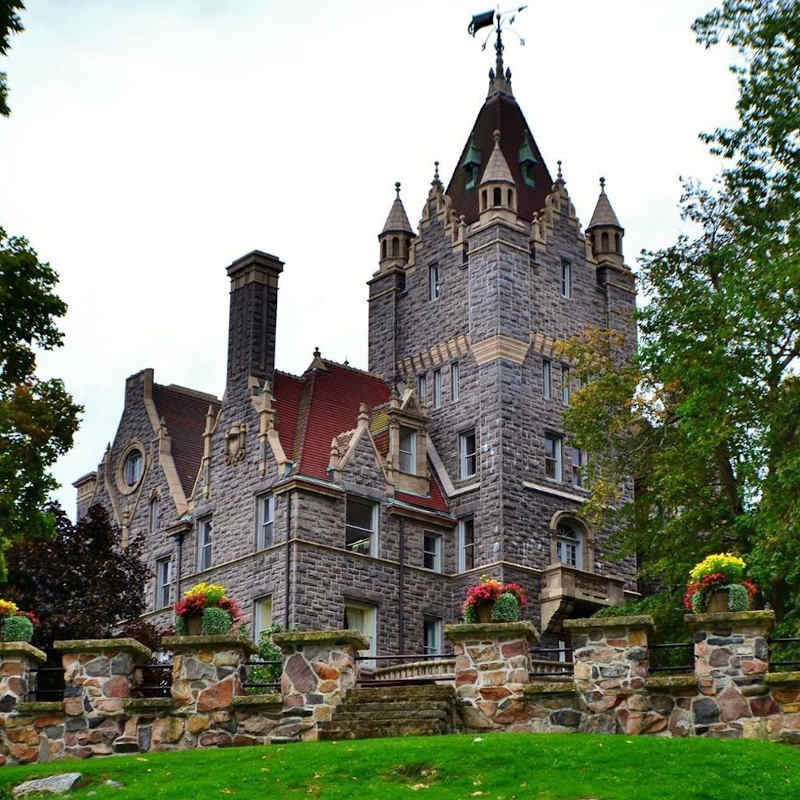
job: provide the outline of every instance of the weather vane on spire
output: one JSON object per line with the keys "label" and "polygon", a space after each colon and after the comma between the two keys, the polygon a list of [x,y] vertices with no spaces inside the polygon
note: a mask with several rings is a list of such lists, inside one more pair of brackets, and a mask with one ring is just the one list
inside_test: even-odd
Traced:
{"label": "weather vane on spire", "polygon": [[514,22],[518,14],[528,7],[523,5],[502,11],[498,8],[493,10],[474,15],[468,27],[468,33],[474,37],[478,30],[495,25],[489,32],[483,42],[481,49],[485,50],[491,35],[495,35],[496,64],[489,74],[490,82],[489,95],[499,91],[511,94],[511,73],[509,68],[504,71],[502,34],[504,30],[512,32],[519,40],[521,45],[525,46],[525,40],[511,26]]}

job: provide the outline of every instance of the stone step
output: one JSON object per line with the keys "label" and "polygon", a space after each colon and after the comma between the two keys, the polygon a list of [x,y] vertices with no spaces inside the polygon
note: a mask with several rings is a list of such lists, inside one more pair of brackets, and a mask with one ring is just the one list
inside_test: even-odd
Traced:
{"label": "stone step", "polygon": [[446,700],[450,698],[455,698],[455,691],[452,686],[424,685],[422,686],[406,686],[379,688],[375,687],[357,687],[352,689],[347,693],[346,700],[359,702],[363,701],[380,702],[407,701],[412,702],[422,700]]}
{"label": "stone step", "polygon": [[386,723],[359,724],[355,725],[343,724],[338,724],[334,721],[327,723],[322,723],[319,730],[319,739],[324,740],[358,739],[365,738],[385,738],[418,735],[440,735],[452,732],[451,728],[445,724],[422,720],[420,721],[408,721],[401,725],[390,722]]}
{"label": "stone step", "polygon": [[371,723],[373,721],[396,721],[400,723],[406,721],[431,720],[447,722],[450,718],[452,713],[447,710],[420,708],[409,710],[384,711],[377,715],[373,712],[359,709],[351,709],[341,705],[335,712],[335,722],[351,721]]}
{"label": "stone step", "polygon": [[337,708],[349,711],[356,711],[374,714],[381,714],[385,712],[406,711],[416,711],[422,707],[433,710],[449,712],[453,706],[453,701],[438,700],[421,702],[404,700],[376,702],[368,699],[353,701],[348,698]]}

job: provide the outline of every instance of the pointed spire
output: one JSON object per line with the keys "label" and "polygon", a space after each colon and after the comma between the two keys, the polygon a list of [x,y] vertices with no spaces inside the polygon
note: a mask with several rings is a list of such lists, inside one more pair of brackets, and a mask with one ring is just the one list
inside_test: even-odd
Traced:
{"label": "pointed spire", "polygon": [[400,197],[400,182],[395,182],[396,197],[394,200],[382,231],[382,233],[397,232],[414,233],[412,229]]}
{"label": "pointed spire", "polygon": [[489,182],[505,182],[514,184],[514,180],[504,155],[500,146],[500,131],[496,129],[493,133],[494,141],[494,147],[482,177],[480,185],[483,185]]}
{"label": "pointed spire", "polygon": [[605,191],[605,178],[601,176],[600,181],[601,191],[590,223],[586,230],[587,231],[599,226],[610,226],[621,229],[622,228]]}
{"label": "pointed spire", "polygon": [[501,93],[513,96],[511,85],[511,73],[510,69],[504,69],[503,54],[504,47],[502,41],[502,30],[498,19],[495,44],[496,56],[496,63],[494,68],[489,70],[489,85],[488,98],[495,94]]}
{"label": "pointed spire", "polygon": [[434,162],[435,167],[434,176],[431,182],[431,186],[442,186],[439,174],[439,162],[438,160]]}
{"label": "pointed spire", "polygon": [[557,178],[555,182],[565,184],[565,182],[562,171],[562,161],[558,159],[557,164]]}

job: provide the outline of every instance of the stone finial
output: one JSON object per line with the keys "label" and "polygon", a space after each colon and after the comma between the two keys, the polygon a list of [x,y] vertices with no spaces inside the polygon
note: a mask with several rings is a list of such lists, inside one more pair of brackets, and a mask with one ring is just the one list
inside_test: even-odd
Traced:
{"label": "stone finial", "polygon": [[439,173],[439,161],[437,160],[433,162],[435,167],[434,176],[432,182],[433,186],[438,184],[441,183]]}
{"label": "stone finial", "polygon": [[395,187],[396,195],[399,200],[401,185],[400,181],[396,181],[394,185]]}
{"label": "stone finial", "polygon": [[558,159],[557,163],[558,167],[557,174],[557,180],[563,182],[564,182],[563,174],[562,169],[562,161]]}
{"label": "stone finial", "polygon": [[605,182],[606,182],[604,177],[600,177],[599,181],[601,189],[601,193],[605,193]]}
{"label": "stone finial", "polygon": [[369,420],[369,406],[365,402],[361,402],[359,406],[358,423],[364,425],[368,424]]}
{"label": "stone finial", "polygon": [[313,355],[314,359],[320,358],[321,354],[321,352],[318,346],[314,348]]}

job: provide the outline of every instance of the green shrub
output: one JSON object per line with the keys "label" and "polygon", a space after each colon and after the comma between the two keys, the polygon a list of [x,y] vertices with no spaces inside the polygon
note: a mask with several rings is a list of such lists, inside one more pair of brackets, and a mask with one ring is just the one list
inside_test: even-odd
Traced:
{"label": "green shrub", "polygon": [[494,622],[512,622],[519,620],[520,609],[520,605],[516,596],[508,591],[500,594],[493,607],[490,619]]}
{"label": "green shrub", "polygon": [[464,609],[463,616],[463,622],[467,624],[473,624],[477,622],[477,613],[474,606],[468,606]]}
{"label": "green shrub", "polygon": [[187,630],[185,620],[183,615],[176,615],[175,620],[175,624],[174,626],[176,635],[181,636],[187,635]]}
{"label": "green shrub", "polygon": [[[248,667],[248,682],[255,683],[269,683],[279,681],[282,673],[282,650],[272,642],[272,634],[281,632],[282,628],[277,624],[273,624],[267,629],[261,631],[259,635],[258,648],[258,658],[262,660],[276,660],[281,663],[266,665],[257,665]],[[247,689],[247,694],[261,694],[268,690],[264,687],[254,686]]]}
{"label": "green shrub", "polygon": [[224,634],[229,632],[232,622],[231,617],[227,612],[220,608],[216,607],[208,607],[203,610],[202,619],[202,634],[207,635]]}
{"label": "green shrub", "polygon": [[724,587],[728,592],[728,607],[731,612],[748,610],[750,606],[747,588],[742,584],[730,584]]}
{"label": "green shrub", "polygon": [[23,616],[14,616],[3,619],[2,637],[4,641],[13,642],[30,642],[33,635],[34,628],[31,620]]}

